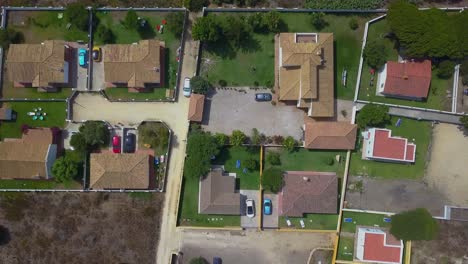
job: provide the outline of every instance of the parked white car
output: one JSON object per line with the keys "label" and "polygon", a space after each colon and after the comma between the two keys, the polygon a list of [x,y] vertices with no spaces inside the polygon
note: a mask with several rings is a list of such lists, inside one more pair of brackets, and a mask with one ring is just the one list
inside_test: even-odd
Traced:
{"label": "parked white car", "polygon": [[247,217],[253,218],[255,215],[254,204],[254,200],[252,199],[247,199],[246,202],[246,213]]}
{"label": "parked white car", "polygon": [[191,93],[190,82],[190,78],[187,77],[184,79],[183,94],[185,97],[190,97]]}

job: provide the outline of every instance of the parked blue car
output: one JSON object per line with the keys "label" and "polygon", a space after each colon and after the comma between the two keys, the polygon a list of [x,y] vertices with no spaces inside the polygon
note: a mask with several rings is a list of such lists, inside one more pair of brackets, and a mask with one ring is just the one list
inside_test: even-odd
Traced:
{"label": "parked blue car", "polygon": [[267,215],[271,215],[272,213],[272,203],[270,199],[264,199],[263,205],[264,209],[264,214]]}
{"label": "parked blue car", "polygon": [[79,48],[78,52],[78,56],[79,64],[81,67],[85,67],[86,65],[86,54],[87,52],[85,48]]}

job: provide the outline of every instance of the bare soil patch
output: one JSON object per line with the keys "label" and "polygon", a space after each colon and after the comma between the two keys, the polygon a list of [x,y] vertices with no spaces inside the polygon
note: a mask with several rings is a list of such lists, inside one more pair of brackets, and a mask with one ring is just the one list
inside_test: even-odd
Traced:
{"label": "bare soil patch", "polygon": [[468,179],[466,171],[466,163],[468,160],[468,136],[463,133],[456,125],[444,124],[439,124],[434,127],[433,132],[432,146],[430,156],[430,161],[427,168],[425,181],[427,181],[428,185],[438,190],[447,197],[451,205],[464,206],[468,206],[468,197],[465,192],[468,188]]}
{"label": "bare soil patch", "polygon": [[133,198],[126,194],[84,193],[47,194],[39,193],[5,193],[0,195],[0,225],[8,229],[10,235],[8,242],[0,247],[0,263],[51,263],[51,259],[55,263],[154,263],[157,245],[159,238],[160,214],[162,210],[163,194],[143,195]]}
{"label": "bare soil patch", "polygon": [[412,244],[412,250],[411,263],[416,264],[440,264],[459,263],[461,264],[468,263],[468,222],[439,220],[439,235],[437,239],[432,241],[414,241]]}

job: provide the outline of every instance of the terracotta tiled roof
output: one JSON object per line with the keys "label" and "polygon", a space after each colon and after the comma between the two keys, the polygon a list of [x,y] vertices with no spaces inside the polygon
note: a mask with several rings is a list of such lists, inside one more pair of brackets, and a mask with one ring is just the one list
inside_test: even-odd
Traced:
{"label": "terracotta tiled roof", "polygon": [[192,94],[190,98],[189,110],[188,115],[188,120],[196,122],[201,122],[203,118],[203,114],[205,97],[204,95],[196,94]]}
{"label": "terracotta tiled roof", "polygon": [[305,148],[314,149],[335,149],[350,150],[355,148],[355,144],[357,133],[357,125],[346,122],[320,122],[306,121],[305,126]]}
{"label": "terracotta tiled roof", "polygon": [[92,153],[90,156],[90,187],[93,189],[145,189],[149,188],[150,178],[150,165],[152,165],[151,155],[142,153],[125,153],[117,154],[110,152],[106,152],[104,153]]}
{"label": "terracotta tiled roof", "polygon": [[145,84],[159,84],[161,80],[162,69],[160,60],[161,58],[162,47],[164,47],[164,42],[157,40],[142,40],[137,44],[119,44],[105,45],[103,48],[103,57],[104,65],[105,81],[111,83],[124,83],[128,84],[128,87],[145,87]]}
{"label": "terracotta tiled roof", "polygon": [[431,77],[431,61],[427,60],[420,62],[409,62],[401,63],[393,61],[387,61],[387,71],[385,84],[383,93],[387,95],[421,98],[426,98],[430,87]]}
{"label": "terracotta tiled roof", "polygon": [[[279,39],[279,63],[282,65],[279,68],[279,100],[297,101],[304,100],[299,107],[305,106],[311,109],[310,117],[332,117],[334,114],[334,66],[333,33],[281,33]],[[298,40],[302,35],[304,35],[303,40]]]}
{"label": "terracotta tiled roof", "polygon": [[415,153],[415,145],[408,143],[406,138],[392,137],[391,135],[391,131],[384,129],[375,129],[375,134],[373,150],[373,157],[377,158],[390,159],[412,161],[414,161]]}
{"label": "terracotta tiled roof", "polygon": [[398,240],[389,233],[389,232],[374,228],[358,228],[358,235],[357,250],[361,251],[356,254],[358,260],[369,262],[378,263],[401,263],[402,259],[403,248],[402,241]]}
{"label": "terracotta tiled roof", "polygon": [[240,215],[240,194],[235,192],[235,177],[224,175],[222,169],[213,169],[205,178],[200,179],[199,200],[199,214],[217,214]]}
{"label": "terracotta tiled roof", "polygon": [[284,184],[281,192],[279,195],[279,213],[284,216],[299,217],[306,213],[326,213],[333,214],[337,213],[338,199],[338,181],[335,172],[290,171],[289,171],[284,174]]}
{"label": "terracotta tiled roof", "polygon": [[[3,142],[0,142],[0,179],[7,179],[15,178],[19,179],[32,179],[45,178],[47,177],[46,168],[46,161],[50,145],[53,145],[53,134],[51,130],[43,128],[45,129],[30,129],[19,139],[6,138]],[[52,157],[50,158],[54,159],[57,157]]]}
{"label": "terracotta tiled roof", "polygon": [[7,65],[7,73],[10,81],[28,83],[32,83],[32,87],[38,87],[49,86],[50,83],[63,83],[65,79],[64,66],[65,68],[65,42],[61,40],[47,40],[40,44],[12,44],[9,46],[6,63]]}

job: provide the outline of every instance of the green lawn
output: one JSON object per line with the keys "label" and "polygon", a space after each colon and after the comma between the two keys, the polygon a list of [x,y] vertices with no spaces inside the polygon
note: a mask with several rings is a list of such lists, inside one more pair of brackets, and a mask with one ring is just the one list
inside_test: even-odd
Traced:
{"label": "green lawn", "polygon": [[[343,214],[341,226],[341,232],[345,232],[356,233],[356,226],[367,226],[386,227],[390,227],[390,223],[384,222],[384,217],[391,217],[381,214],[376,214],[366,213],[354,212],[344,211]],[[347,223],[343,220],[346,218],[352,218],[352,222]]]}
{"label": "green lawn", "polygon": [[164,88],[154,88],[152,92],[136,93],[129,93],[127,88],[122,88],[118,87],[120,88],[106,88],[105,91],[106,95],[112,100],[124,99],[126,100],[130,99],[141,100],[146,100],[144,99],[153,100],[166,99],[166,89]]}
{"label": "green lawn", "polygon": [[354,248],[354,238],[352,237],[348,237],[340,236],[339,240],[337,256],[336,260],[344,260],[351,261],[353,260]]}
{"label": "green lawn", "polygon": [[[309,14],[301,13],[280,13],[281,17],[287,25],[287,32],[333,32],[335,41],[335,83],[338,98],[343,99],[353,99],[360,54],[359,53],[365,22],[371,17],[365,17],[338,15],[326,15],[325,19],[329,24],[321,30],[316,30],[311,23]],[[227,81],[228,85],[235,86],[253,86],[254,82],[258,82],[262,87],[269,82],[274,84],[274,38],[273,34],[261,34],[253,33],[253,40],[248,51],[237,51],[223,47],[215,47],[219,50],[220,49],[229,56],[223,57],[219,56],[209,50],[204,49],[203,56],[203,61],[202,74],[206,76],[212,83],[216,85],[220,79]],[[353,17],[357,18],[359,22],[359,28],[354,31],[349,29],[348,22]],[[341,76],[344,69],[347,69],[347,84],[345,88],[341,82]],[[253,66],[256,70],[251,70]]]}
{"label": "green lawn", "polygon": [[305,214],[304,217],[289,217],[279,216],[279,224],[280,228],[288,228],[286,221],[287,217],[292,223],[292,228],[297,229],[302,229],[300,223],[301,218],[304,220],[305,228],[303,229],[326,230],[336,230],[338,221],[338,215],[330,214]]}
{"label": "green lawn", "polygon": [[[344,172],[346,153],[345,151],[331,151],[313,150],[309,150],[302,148],[296,148],[294,152],[290,152],[284,149],[281,149],[280,154],[281,165],[279,166],[283,170],[300,171],[307,170],[327,172],[336,172],[338,177],[342,177]],[[341,155],[341,162],[339,163],[335,160],[336,155]],[[267,156],[269,151],[277,151],[277,148],[266,148],[267,152]],[[332,158],[334,162],[333,165],[328,165],[327,163]],[[265,167],[271,166],[272,165],[266,164]]]}
{"label": "green lawn", "polygon": [[[432,132],[431,123],[426,121],[419,121],[407,118],[401,118],[402,122],[400,127],[396,127],[395,124],[399,117],[392,117],[391,124],[387,125],[386,127],[392,130],[392,136],[397,136],[406,138],[410,141],[414,141],[416,145],[416,157],[415,164],[405,164],[382,162],[362,159],[362,144],[351,154],[350,171],[350,175],[359,175],[388,178],[394,178],[416,179],[424,177],[424,172],[427,154]],[[358,142],[362,143],[362,137],[360,137]]]}
{"label": "green lawn", "polygon": [[[0,127],[0,139],[5,138],[18,138],[22,135],[21,131],[21,127],[24,123],[32,127],[64,127],[65,123],[66,115],[66,102],[8,102],[3,105],[13,109],[17,116],[16,121],[7,121],[1,122]],[[34,120],[26,113],[33,111],[33,109],[38,107],[42,108],[42,111],[48,113],[44,120]]]}
{"label": "green lawn", "polygon": [[[164,32],[161,34],[155,31],[155,26],[161,24],[161,22],[170,13],[160,12],[137,12],[138,16],[148,20],[150,30],[141,36],[137,31],[125,28],[120,21],[124,19],[127,12],[117,11],[108,12],[106,11],[96,12],[97,19],[99,19],[100,23],[111,29],[115,37],[114,43],[121,44],[129,44],[137,42],[141,39],[158,39],[165,42],[165,52],[166,66],[164,74],[165,74],[165,84],[160,88],[165,88],[174,89],[176,82],[176,75],[178,67],[178,63],[176,59],[176,53],[177,49],[180,45],[179,37],[177,37],[166,27],[164,28]],[[155,89],[153,93],[144,93],[140,95],[136,95],[135,93],[128,93],[126,88],[119,91],[113,91],[109,89],[106,89],[106,93],[111,97],[115,97],[131,99],[161,99],[165,98],[165,89]],[[97,45],[112,44],[110,43],[105,43],[95,35],[95,44]]]}
{"label": "green lawn", "polygon": [[[370,80],[371,76],[370,72],[370,68],[364,61],[358,98],[361,100],[378,102],[401,105],[434,109],[443,110],[448,110],[449,102],[450,100],[446,98],[446,90],[451,89],[452,85],[453,79],[441,79],[437,77],[435,69],[433,70],[431,84],[427,100],[425,101],[413,101],[387,97],[376,95],[377,76],[375,76],[374,85],[370,87]],[[390,32],[390,29],[386,19],[370,24],[369,28],[367,42],[376,41],[384,44],[388,56],[388,60],[396,61],[398,58],[398,54],[393,41],[383,37],[386,33]]]}
{"label": "green lawn", "polygon": [[[240,215],[236,216],[226,215],[204,215],[198,214],[199,181],[198,179],[188,178],[184,176],[183,179],[183,184],[180,203],[179,208],[178,225],[187,226],[196,226],[219,227],[240,227]],[[210,219],[214,219],[213,221]]]}
{"label": "green lawn", "polygon": [[8,17],[9,18],[8,27],[14,29],[23,33],[25,43],[40,43],[46,40],[57,40],[61,39],[69,41],[76,41],[80,40],[86,42],[88,38],[86,31],[81,31],[72,24],[69,29],[66,28],[67,23],[63,18],[59,18],[59,14],[63,14],[63,11],[51,11],[29,12],[27,17],[23,16],[24,12],[10,11]]}
{"label": "green lawn", "polygon": [[[260,180],[259,175],[259,165],[256,170],[244,172],[243,162],[248,159],[256,160],[258,165],[260,164],[260,149],[257,147],[246,147],[240,146],[238,147],[224,147],[216,158],[212,163],[216,165],[224,165],[225,172],[235,173],[240,185],[239,189],[255,190],[259,189]],[[241,168],[236,168],[236,163],[239,159],[241,163]]]}

